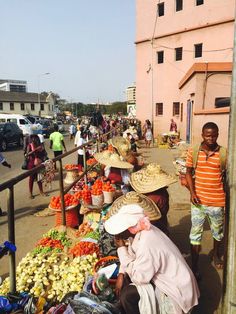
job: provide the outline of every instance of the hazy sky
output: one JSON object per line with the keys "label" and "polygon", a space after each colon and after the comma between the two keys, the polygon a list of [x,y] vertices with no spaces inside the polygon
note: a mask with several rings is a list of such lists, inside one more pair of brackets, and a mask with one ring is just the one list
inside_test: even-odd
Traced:
{"label": "hazy sky", "polygon": [[[106,102],[120,100],[125,100],[125,89],[135,81],[135,0],[10,0],[2,1],[0,7],[0,79],[14,79],[27,80],[29,92],[38,92],[38,81],[40,86],[40,91],[52,91],[69,100],[86,102]],[[51,75],[40,75],[49,71]]]}

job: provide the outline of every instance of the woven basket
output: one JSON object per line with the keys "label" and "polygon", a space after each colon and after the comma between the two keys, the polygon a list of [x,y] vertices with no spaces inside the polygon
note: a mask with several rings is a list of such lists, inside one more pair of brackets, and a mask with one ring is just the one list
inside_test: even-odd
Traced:
{"label": "woven basket", "polygon": [[[106,263],[111,262],[115,262],[119,261],[119,258],[115,256],[108,256],[104,257],[98,260],[96,264],[95,263],[93,271],[95,275],[102,266],[106,266]],[[115,284],[116,284],[117,279],[108,279],[108,281],[109,283],[114,285]]]}
{"label": "woven basket", "polygon": [[[73,208],[71,209],[66,211],[66,226],[74,228],[72,227],[78,226],[79,223],[78,218],[78,213],[77,208]],[[62,225],[62,212],[57,211],[55,216],[56,218],[56,226]]]}

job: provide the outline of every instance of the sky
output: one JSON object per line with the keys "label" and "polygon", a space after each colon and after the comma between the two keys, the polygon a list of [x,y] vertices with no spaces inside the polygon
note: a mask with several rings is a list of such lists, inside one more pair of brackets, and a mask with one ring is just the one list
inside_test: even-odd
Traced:
{"label": "sky", "polygon": [[135,0],[10,0],[2,1],[0,7],[0,79],[9,79],[26,80],[28,84],[28,92],[52,91],[68,101],[88,103],[95,102],[100,102],[104,103],[118,101],[125,101],[126,97],[125,92],[126,88],[135,82]]}

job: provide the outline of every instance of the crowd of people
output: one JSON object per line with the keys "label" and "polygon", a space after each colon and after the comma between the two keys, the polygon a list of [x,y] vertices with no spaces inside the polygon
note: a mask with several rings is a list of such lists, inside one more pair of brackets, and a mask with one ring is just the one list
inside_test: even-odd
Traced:
{"label": "crowd of people", "polygon": [[[217,125],[212,122],[206,123],[202,129],[202,142],[198,147],[189,149],[186,163],[187,169],[186,181],[190,192],[191,202],[191,225],[190,238],[192,262],[191,269],[174,243],[170,240],[167,215],[169,210],[169,199],[168,186],[176,182],[176,179],[164,172],[158,164],[152,162],[145,167],[139,162],[139,140],[144,139],[146,147],[150,147],[153,138],[151,121],[146,120],[142,129],[140,121],[133,119],[123,119],[119,117],[113,119],[101,120],[97,125],[78,123],[77,127],[71,125],[69,129],[70,137],[76,147],[83,145],[90,139],[99,138],[101,150],[93,155],[102,166],[102,174],[115,185],[120,186],[122,194],[111,206],[108,218],[105,223],[105,231],[114,237],[114,241],[120,261],[120,267],[116,285],[116,296],[119,301],[120,311],[125,314],[153,313],[170,314],[190,313],[194,306],[198,304],[199,292],[197,283],[201,278],[198,264],[204,220],[208,217],[214,241],[214,249],[213,260],[217,268],[223,268],[223,263],[219,249],[223,238],[225,195],[223,180],[226,164],[226,150],[217,144],[217,140],[219,131]],[[28,160],[28,171],[48,159],[44,144],[37,135],[30,135],[25,144],[24,153]],[[54,131],[50,136],[50,147],[53,151],[55,157],[61,155],[66,149],[63,136],[56,125]],[[33,198],[33,185],[36,180],[41,195],[46,195],[43,190],[42,183],[36,174],[29,176],[29,188],[30,198]],[[91,152],[79,148],[76,162],[82,171],[84,162]],[[170,127],[170,131],[177,132],[177,126],[172,118]],[[11,167],[1,154],[0,161],[3,166]]]}

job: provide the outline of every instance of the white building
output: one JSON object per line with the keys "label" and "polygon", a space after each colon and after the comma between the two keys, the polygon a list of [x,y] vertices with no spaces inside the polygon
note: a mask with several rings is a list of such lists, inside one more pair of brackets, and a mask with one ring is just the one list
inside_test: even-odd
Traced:
{"label": "white building", "polygon": [[17,92],[22,92],[26,93],[28,89],[27,88],[27,81],[18,80],[14,80],[2,79],[0,81],[0,91]]}
{"label": "white building", "polygon": [[40,94],[36,93],[12,92],[6,91],[0,91],[0,113],[9,113],[20,114],[24,115],[27,114],[34,115],[38,115],[42,117],[49,117],[53,118],[54,114],[55,98],[53,93],[46,94],[44,93]]}

